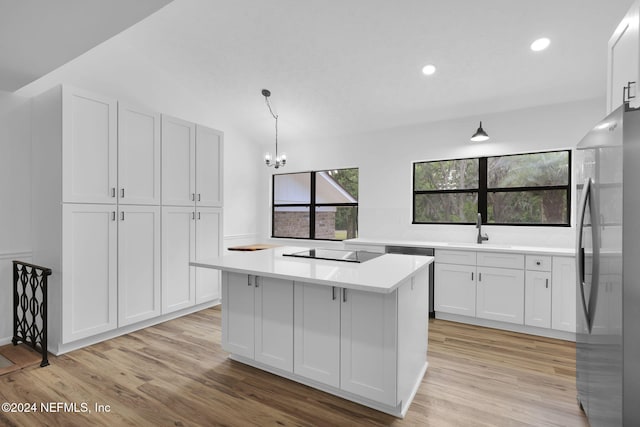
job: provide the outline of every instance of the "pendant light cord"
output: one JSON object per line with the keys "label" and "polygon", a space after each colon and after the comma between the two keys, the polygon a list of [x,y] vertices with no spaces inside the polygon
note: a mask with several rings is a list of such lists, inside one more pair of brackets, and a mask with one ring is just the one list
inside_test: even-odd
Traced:
{"label": "pendant light cord", "polygon": [[276,148],[275,153],[276,159],[278,155],[278,115],[274,114],[268,98],[269,97],[265,96],[265,101],[271,114],[275,120],[275,148]]}

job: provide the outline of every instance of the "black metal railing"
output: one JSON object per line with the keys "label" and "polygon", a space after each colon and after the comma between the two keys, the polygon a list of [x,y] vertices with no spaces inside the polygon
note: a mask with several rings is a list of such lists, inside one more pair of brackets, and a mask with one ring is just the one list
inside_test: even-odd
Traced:
{"label": "black metal railing", "polygon": [[12,344],[17,345],[20,341],[42,353],[41,367],[49,365],[47,349],[47,277],[53,272],[48,268],[13,260],[14,303],[13,335]]}

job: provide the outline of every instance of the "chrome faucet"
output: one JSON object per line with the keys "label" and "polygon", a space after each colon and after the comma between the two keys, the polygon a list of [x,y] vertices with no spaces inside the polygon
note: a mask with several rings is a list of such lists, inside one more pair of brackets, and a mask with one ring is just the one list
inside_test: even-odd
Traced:
{"label": "chrome faucet", "polygon": [[483,241],[488,241],[489,239],[488,235],[485,233],[483,236],[481,232],[482,220],[481,213],[478,213],[477,215],[476,228],[478,229],[477,242],[478,244],[482,244]]}

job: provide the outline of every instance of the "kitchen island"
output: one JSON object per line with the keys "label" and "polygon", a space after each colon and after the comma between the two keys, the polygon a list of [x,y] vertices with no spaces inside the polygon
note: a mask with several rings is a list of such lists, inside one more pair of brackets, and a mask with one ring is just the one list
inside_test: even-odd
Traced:
{"label": "kitchen island", "polygon": [[222,270],[222,347],[229,352],[232,359],[399,417],[404,416],[420,385],[427,368],[428,296],[428,265],[433,261],[433,257],[385,254],[361,263],[339,260],[313,259],[284,256],[310,249],[297,247],[280,247],[261,251],[239,253],[191,262],[193,266]]}

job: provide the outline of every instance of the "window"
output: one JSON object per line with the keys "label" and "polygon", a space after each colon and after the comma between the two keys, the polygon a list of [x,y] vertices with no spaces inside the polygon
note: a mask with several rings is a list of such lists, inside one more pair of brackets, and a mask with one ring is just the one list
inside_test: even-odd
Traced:
{"label": "window", "polygon": [[273,175],[272,224],[272,237],[329,240],[343,240],[357,237],[358,197],[358,168],[342,169]]}
{"label": "window", "polygon": [[568,226],[570,213],[570,151],[549,152],[413,163],[413,223],[422,224],[434,223],[453,224],[475,224],[477,213],[481,212],[484,223],[499,225],[555,225]]}

